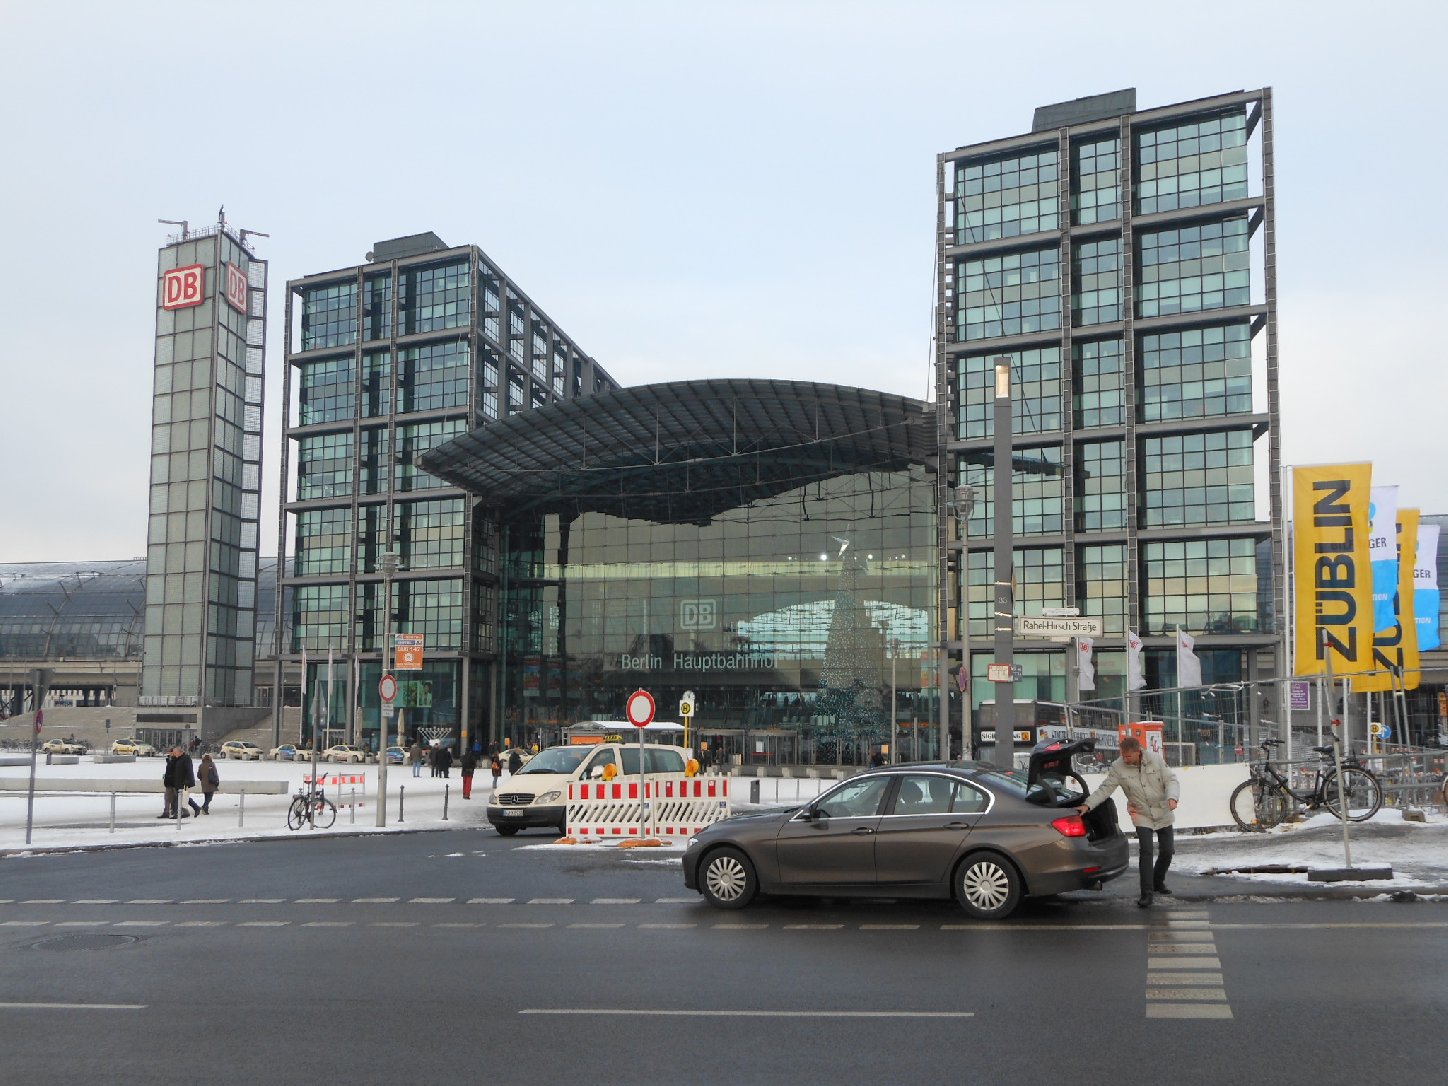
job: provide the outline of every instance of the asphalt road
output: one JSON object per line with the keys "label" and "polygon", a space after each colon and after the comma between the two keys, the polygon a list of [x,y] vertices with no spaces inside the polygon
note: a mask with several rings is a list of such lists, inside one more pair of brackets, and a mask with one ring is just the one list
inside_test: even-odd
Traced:
{"label": "asphalt road", "polygon": [[526,834],[506,840],[481,830],[366,838],[271,841],[199,848],[151,848],[0,859],[0,1081],[22,1083],[521,1083],[814,1083],[818,1082],[1147,1083],[1439,1081],[1448,995],[1448,906],[1431,902],[1189,900],[1143,912],[1121,891],[1032,903],[1006,924],[973,924],[949,903],[766,902],[739,913],[714,911],[683,889],[675,852],[533,848],[551,838]]}

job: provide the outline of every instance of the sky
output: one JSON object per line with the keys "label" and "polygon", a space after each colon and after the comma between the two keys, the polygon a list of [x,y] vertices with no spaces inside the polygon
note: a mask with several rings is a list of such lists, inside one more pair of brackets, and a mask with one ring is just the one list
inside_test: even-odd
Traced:
{"label": "sky", "polygon": [[1274,88],[1282,454],[1288,465],[1372,460],[1375,483],[1399,483],[1401,505],[1448,513],[1440,427],[1448,381],[1430,330],[1448,287],[1448,219],[1436,210],[1445,155],[1435,112],[1448,84],[1438,51],[1448,32],[1448,8],[1440,3],[1228,0],[1212,5],[950,0],[687,3],[656,0],[378,3],[374,0],[174,4],[0,1],[0,93],[4,162],[0,183],[5,259],[0,265],[0,457],[5,465],[0,563],[139,557],[145,550],[156,252],[173,230],[157,218],[211,225],[223,204],[229,225],[270,234],[254,243],[271,274],[262,551],[274,553],[285,280],[360,263],[376,240],[431,230],[453,245],[477,244],[619,383],[736,376],[828,381],[929,399],[937,153],[1029,130],[1036,106],[1135,86],[1140,109],[1241,89]]}

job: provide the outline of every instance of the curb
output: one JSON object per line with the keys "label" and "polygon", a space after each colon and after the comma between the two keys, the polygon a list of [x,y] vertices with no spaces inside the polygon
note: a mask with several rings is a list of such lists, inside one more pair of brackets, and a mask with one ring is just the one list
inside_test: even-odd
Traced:
{"label": "curb", "polygon": [[389,826],[381,829],[359,830],[296,832],[286,835],[245,836],[196,838],[168,841],[111,842],[54,846],[37,846],[0,849],[0,859],[31,856],[114,851],[145,848],[170,848],[195,845],[218,845],[269,842],[313,841],[436,832],[449,832],[455,828],[473,829],[482,827],[407,826],[394,828]]}

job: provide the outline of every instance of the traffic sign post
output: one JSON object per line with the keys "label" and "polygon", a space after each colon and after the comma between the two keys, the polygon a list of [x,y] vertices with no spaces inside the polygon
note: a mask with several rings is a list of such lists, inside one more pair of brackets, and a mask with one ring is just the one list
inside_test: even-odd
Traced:
{"label": "traffic sign post", "polygon": [[681,699],[679,706],[679,712],[684,721],[684,746],[689,748],[690,736],[690,723],[696,707],[696,698],[693,691],[686,691]]}
{"label": "traffic sign post", "polygon": [[[644,729],[654,720],[655,702],[651,694],[645,690],[639,688],[627,698],[626,705],[626,719],[638,729],[639,745],[638,755],[639,769],[640,837],[645,838],[649,837],[646,826]],[[652,805],[648,805],[648,809],[652,810]]]}
{"label": "traffic sign post", "polygon": [[384,705],[391,706],[395,700],[398,688],[397,680],[394,675],[387,673],[380,678],[378,688],[380,697]]}

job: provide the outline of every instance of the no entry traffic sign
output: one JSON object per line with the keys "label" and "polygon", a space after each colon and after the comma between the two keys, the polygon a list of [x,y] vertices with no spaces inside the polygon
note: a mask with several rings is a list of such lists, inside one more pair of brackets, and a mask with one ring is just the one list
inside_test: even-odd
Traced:
{"label": "no entry traffic sign", "polygon": [[643,728],[653,721],[655,710],[655,701],[651,694],[644,690],[640,689],[631,694],[627,700],[626,707],[626,716],[630,723],[639,728]]}
{"label": "no entry traffic sign", "polygon": [[383,703],[390,704],[394,702],[398,688],[396,678],[388,672],[381,677],[378,688],[380,697]]}

